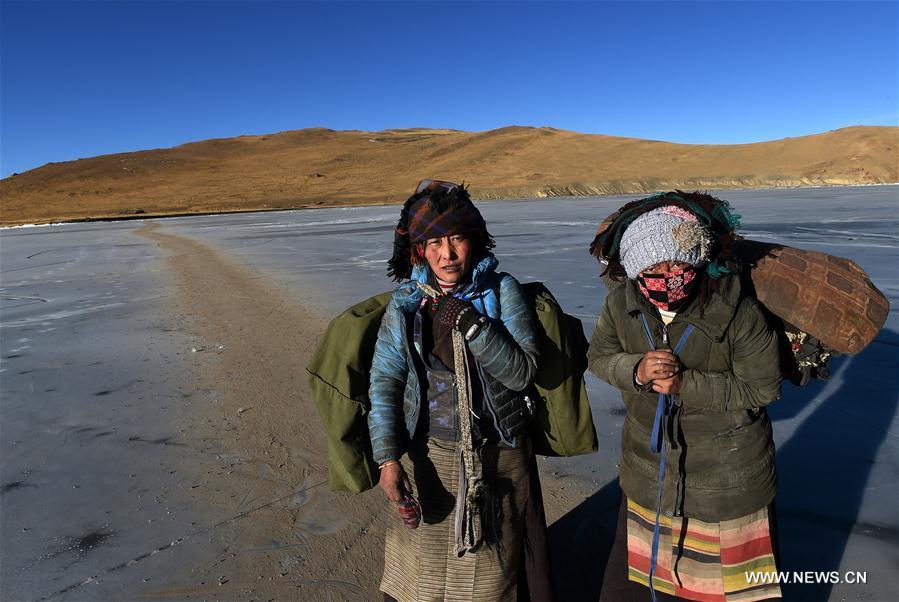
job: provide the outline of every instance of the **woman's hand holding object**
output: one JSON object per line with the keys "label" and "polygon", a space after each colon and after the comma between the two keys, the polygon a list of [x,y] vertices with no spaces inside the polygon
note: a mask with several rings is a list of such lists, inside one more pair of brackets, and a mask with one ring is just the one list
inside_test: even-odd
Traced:
{"label": "woman's hand holding object", "polygon": [[389,500],[395,503],[399,502],[404,499],[406,493],[412,494],[412,488],[408,478],[403,467],[399,462],[394,461],[390,461],[381,466],[380,473],[379,484]]}
{"label": "woman's hand holding object", "polygon": [[405,526],[412,528],[417,528],[421,519],[421,509],[414,497],[411,484],[400,462],[390,461],[381,466],[379,484],[384,491],[388,499],[396,508],[399,515]]}

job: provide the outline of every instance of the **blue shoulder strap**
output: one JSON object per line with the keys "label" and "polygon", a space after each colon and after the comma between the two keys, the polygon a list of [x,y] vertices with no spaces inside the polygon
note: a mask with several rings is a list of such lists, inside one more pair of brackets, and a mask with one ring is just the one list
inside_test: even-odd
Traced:
{"label": "blue shoulder strap", "polygon": [[[660,516],[666,461],[666,456],[664,444],[664,426],[665,418],[669,413],[676,399],[675,395],[667,395],[659,393],[651,437],[650,446],[651,453],[660,453],[660,459],[655,523],[654,524],[649,577],[649,583],[653,602],[656,602],[656,594],[653,582],[653,577],[657,564],[660,533]],[[680,353],[694,329],[693,325],[689,324],[673,349],[675,355]],[[655,349],[655,343],[645,315],[641,313],[642,322],[650,350]]]}

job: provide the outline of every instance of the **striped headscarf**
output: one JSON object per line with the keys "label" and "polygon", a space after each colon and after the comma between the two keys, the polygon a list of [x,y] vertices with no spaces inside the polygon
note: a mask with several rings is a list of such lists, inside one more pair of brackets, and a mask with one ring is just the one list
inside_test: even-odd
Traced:
{"label": "striped headscarf", "polygon": [[413,246],[429,239],[458,234],[479,232],[478,239],[483,243],[480,251],[490,251],[496,244],[487,230],[485,221],[473,203],[465,186],[446,181],[427,179],[419,183],[414,194],[404,204],[395,232],[393,257],[388,261],[388,275],[398,281],[410,277],[413,267],[411,257]]}
{"label": "striped headscarf", "polygon": [[[464,188],[454,183],[434,180],[422,180],[416,191],[416,195],[424,195],[410,207],[407,231],[412,244],[427,240],[486,228],[485,222]],[[441,203],[433,201],[443,195],[454,198],[455,202]]]}

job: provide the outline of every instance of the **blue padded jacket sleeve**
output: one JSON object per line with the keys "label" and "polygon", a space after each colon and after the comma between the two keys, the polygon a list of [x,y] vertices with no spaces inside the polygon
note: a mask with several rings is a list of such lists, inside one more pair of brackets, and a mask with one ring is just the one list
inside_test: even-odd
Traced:
{"label": "blue padded jacket sleeve", "polygon": [[494,378],[510,390],[523,391],[531,384],[535,376],[538,359],[538,351],[533,310],[528,303],[520,283],[511,276],[505,275],[501,278],[499,291],[501,320],[488,319],[487,325],[469,342],[469,348],[482,368]]}
{"label": "blue padded jacket sleeve", "polygon": [[371,406],[368,416],[368,423],[372,446],[374,461],[379,464],[389,460],[399,459],[403,452],[404,430],[403,397],[408,374],[408,365],[406,357],[406,345],[403,341],[401,323],[404,315],[393,298],[383,317],[376,342],[370,377],[369,398]]}

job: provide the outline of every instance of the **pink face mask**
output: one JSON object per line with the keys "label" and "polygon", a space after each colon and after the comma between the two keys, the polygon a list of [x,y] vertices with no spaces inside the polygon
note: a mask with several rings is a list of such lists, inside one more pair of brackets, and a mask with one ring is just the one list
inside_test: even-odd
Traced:
{"label": "pink face mask", "polygon": [[646,298],[661,310],[676,312],[683,308],[689,300],[698,282],[697,273],[691,265],[684,268],[658,274],[642,273],[637,276],[637,284],[639,289]]}

